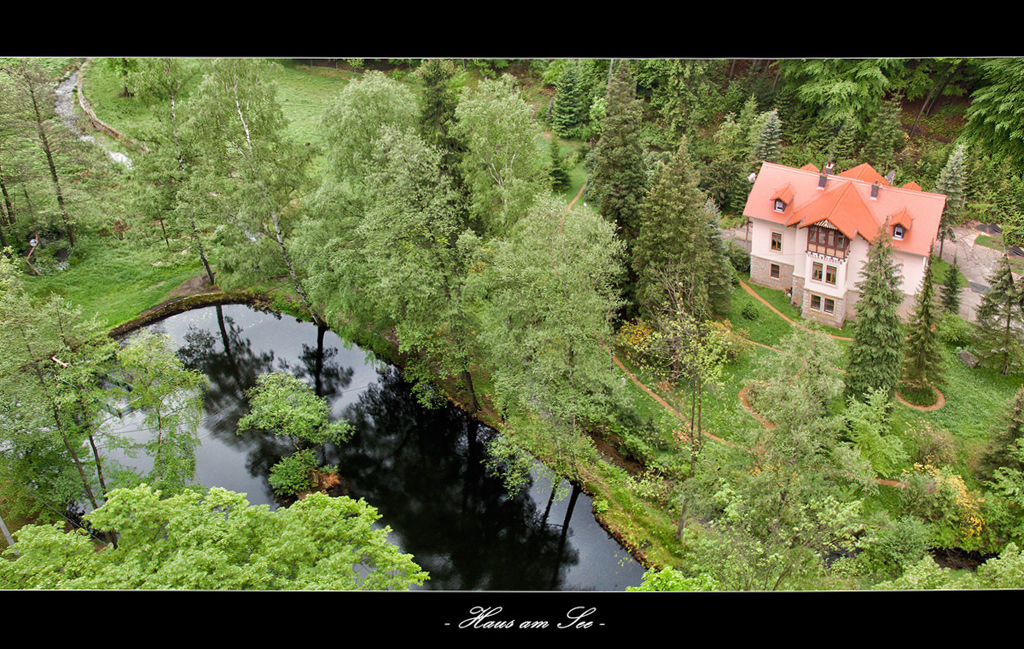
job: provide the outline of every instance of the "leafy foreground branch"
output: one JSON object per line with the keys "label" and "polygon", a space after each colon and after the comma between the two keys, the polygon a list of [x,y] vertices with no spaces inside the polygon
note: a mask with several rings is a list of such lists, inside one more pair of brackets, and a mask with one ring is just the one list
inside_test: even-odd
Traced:
{"label": "leafy foreground branch", "polygon": [[272,512],[267,506],[249,506],[243,495],[215,487],[206,492],[192,490],[161,500],[161,493],[144,484],[136,488],[111,491],[106,504],[86,517],[95,530],[118,532],[118,546],[95,551],[94,542],[85,532],[65,533],[57,526],[26,525],[19,531],[16,546],[4,553],[8,561],[0,561],[0,588],[151,589],[397,590],[424,583],[429,575],[386,539],[390,528],[374,529],[379,513],[364,501],[315,493],[289,507]]}

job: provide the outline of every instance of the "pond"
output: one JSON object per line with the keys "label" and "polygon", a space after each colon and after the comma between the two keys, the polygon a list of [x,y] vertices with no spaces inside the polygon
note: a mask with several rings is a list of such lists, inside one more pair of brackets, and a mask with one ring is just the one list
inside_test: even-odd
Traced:
{"label": "pond", "polygon": [[[497,433],[453,407],[426,409],[418,403],[396,367],[377,362],[356,346],[347,344],[332,332],[288,316],[262,312],[243,305],[210,306],[173,316],[147,327],[153,332],[170,334],[187,366],[202,370],[210,381],[196,462],[196,482],[247,494],[250,503],[278,506],[267,481],[270,467],[293,449],[288,441],[265,433],[236,434],[236,424],[246,411],[244,393],[262,372],[286,371],[303,379],[331,404],[332,416],[353,422],[355,433],[349,442],[324,447],[323,462],[337,465],[350,497],[365,499],[382,514],[381,523],[392,527],[391,539],[432,575],[422,588],[448,590],[583,590],[618,591],[640,583],[644,570],[593,518],[591,498],[563,482],[558,490],[563,497],[552,499],[553,485],[536,471],[530,488],[512,496],[485,467],[486,442]],[[121,431],[141,436],[138,419],[126,418]],[[144,457],[121,460],[147,470]]]}

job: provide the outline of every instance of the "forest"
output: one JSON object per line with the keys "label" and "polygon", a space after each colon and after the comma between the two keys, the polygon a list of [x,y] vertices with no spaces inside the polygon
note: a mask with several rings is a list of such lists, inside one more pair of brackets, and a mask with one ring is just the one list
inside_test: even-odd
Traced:
{"label": "forest", "polygon": [[[421,403],[452,404],[497,430],[487,467],[515,491],[535,463],[586,491],[603,526],[648,569],[638,590],[876,590],[1024,588],[1024,253],[1024,95],[1024,59],[334,59],[0,58],[0,509],[8,548],[0,565],[2,588],[404,589],[430,578],[414,558],[388,543],[371,503],[323,494],[337,468],[319,464],[316,448],[345,443],[351,433],[305,382],[283,372],[265,373],[247,394],[249,412],[237,426],[272,432],[293,448],[267,478],[284,506],[274,511],[248,504],[242,495],[196,484],[194,451],[207,381],[160,337],[135,330],[172,309],[233,301],[259,304],[322,326],[400,366]],[[803,320],[784,292],[752,285],[744,206],[763,162],[846,170],[865,162],[897,184],[946,195],[939,234],[910,318],[896,317],[895,265],[885,236],[875,239],[858,285],[866,308],[839,330]],[[127,408],[144,415],[149,473],[125,470],[106,455],[132,444],[109,431],[110,416]],[[968,283],[957,256],[974,226],[970,245],[986,247],[1000,260],[982,288]],[[981,297],[969,314],[960,301],[973,290]]]}

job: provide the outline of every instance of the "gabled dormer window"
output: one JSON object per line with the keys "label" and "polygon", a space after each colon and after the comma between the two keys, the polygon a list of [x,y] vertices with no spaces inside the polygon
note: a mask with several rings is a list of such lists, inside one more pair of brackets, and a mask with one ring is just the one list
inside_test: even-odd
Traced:
{"label": "gabled dormer window", "polygon": [[784,212],[786,205],[784,201],[780,199],[775,199],[774,204],[774,210],[777,212]]}
{"label": "gabled dormer window", "polygon": [[898,224],[893,226],[893,238],[897,240],[903,240],[905,233],[905,229],[903,225]]}

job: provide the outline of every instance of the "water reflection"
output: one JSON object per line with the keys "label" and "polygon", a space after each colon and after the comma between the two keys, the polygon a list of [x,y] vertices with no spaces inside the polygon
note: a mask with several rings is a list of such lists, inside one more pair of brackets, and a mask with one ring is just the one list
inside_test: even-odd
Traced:
{"label": "water reflection", "polygon": [[644,570],[593,520],[589,498],[575,489],[568,498],[552,502],[553,485],[541,479],[514,497],[484,468],[485,444],[496,432],[466,417],[456,407],[428,410],[419,405],[396,368],[374,362],[365,352],[340,340],[334,333],[311,324],[237,305],[210,307],[174,316],[150,327],[173,336],[185,365],[203,371],[210,380],[201,448],[197,452],[196,481],[246,493],[251,503],[275,505],[267,478],[271,466],[294,449],[286,439],[257,431],[236,434],[237,421],[247,412],[245,393],[265,371],[287,371],[304,379],[331,404],[333,416],[351,420],[356,431],[348,443],[324,446],[321,460],[337,465],[350,497],[363,498],[381,512],[383,522],[394,530],[392,538],[432,576],[423,588],[498,590],[620,590],[639,583]]}

